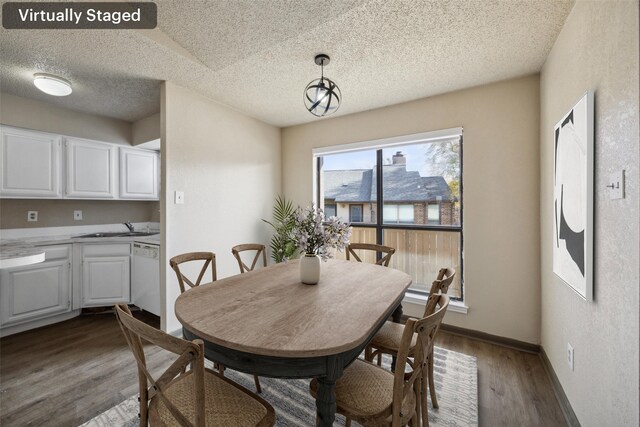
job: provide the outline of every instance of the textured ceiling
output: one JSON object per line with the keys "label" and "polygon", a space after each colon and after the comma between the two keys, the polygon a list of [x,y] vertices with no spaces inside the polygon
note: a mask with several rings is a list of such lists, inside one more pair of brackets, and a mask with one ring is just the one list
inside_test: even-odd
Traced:
{"label": "textured ceiling", "polygon": [[[540,69],[573,5],[573,1],[555,0],[444,0],[440,1],[398,0],[262,0],[182,1],[158,0],[158,28],[154,30],[0,30],[0,90],[21,96],[38,99],[69,108],[132,121],[159,111],[159,82],[168,80],[193,89],[248,115],[278,126],[285,126],[318,120],[304,109],[302,92],[309,81],[319,77],[320,68],[313,63],[314,54],[324,52],[332,57],[324,73],[339,85],[343,96],[342,105],[334,117],[536,72]],[[34,72],[47,72],[63,76],[72,82],[74,91],[69,97],[57,98],[40,93],[32,84],[31,77]]]}

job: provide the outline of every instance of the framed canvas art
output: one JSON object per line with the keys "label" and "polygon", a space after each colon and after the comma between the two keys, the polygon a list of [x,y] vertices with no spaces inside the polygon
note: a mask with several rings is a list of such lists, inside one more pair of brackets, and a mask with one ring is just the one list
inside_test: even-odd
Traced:
{"label": "framed canvas art", "polygon": [[585,300],[593,300],[593,225],[594,209],[593,205],[594,173],[594,117],[593,92],[589,91],[574,106],[554,127],[554,229],[553,252],[553,272]]}

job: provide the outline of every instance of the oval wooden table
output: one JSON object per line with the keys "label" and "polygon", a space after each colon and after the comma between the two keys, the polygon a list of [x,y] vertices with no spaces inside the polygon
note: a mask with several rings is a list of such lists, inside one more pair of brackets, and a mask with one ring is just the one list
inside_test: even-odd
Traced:
{"label": "oval wooden table", "polygon": [[319,384],[316,403],[319,426],[331,426],[335,418],[335,383],[347,366],[357,357],[391,314],[398,320],[401,315],[401,301],[411,282],[411,276],[397,270],[370,264],[333,260],[323,263],[320,282],[316,285],[303,285],[299,279],[299,266],[297,260],[230,277],[189,290],[178,297],[175,304],[175,314],[183,326],[183,333],[187,339],[201,338],[205,343],[205,353],[208,358],[232,369],[261,376],[284,378],[306,378],[317,377]]}

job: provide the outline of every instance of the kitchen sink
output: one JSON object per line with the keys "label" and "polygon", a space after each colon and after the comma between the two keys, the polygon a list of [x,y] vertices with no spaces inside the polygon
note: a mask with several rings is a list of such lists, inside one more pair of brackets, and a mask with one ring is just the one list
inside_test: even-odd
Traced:
{"label": "kitchen sink", "polygon": [[133,237],[140,236],[138,237],[145,236],[149,236],[159,234],[159,232],[127,232],[117,235],[120,237],[135,236]]}
{"label": "kitchen sink", "polygon": [[94,238],[115,237],[136,237],[149,236],[159,234],[158,232],[100,232],[98,233],[94,233],[77,236],[77,237],[82,238]]}

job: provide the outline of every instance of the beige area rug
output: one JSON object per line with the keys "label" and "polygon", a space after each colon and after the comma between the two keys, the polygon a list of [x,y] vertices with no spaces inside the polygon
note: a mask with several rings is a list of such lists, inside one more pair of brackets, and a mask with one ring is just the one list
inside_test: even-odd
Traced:
{"label": "beige area rug", "polygon": [[[429,402],[429,419],[431,427],[451,426],[468,427],[478,425],[477,361],[474,357],[436,347],[435,354],[434,377],[439,404],[439,409],[433,409]],[[261,377],[262,397],[273,405],[277,418],[276,425],[282,427],[315,426],[315,402],[309,394],[309,380],[305,379],[290,380]],[[136,395],[128,399],[82,425],[89,427],[111,427],[120,426],[133,427],[139,424],[138,414],[139,406]],[[255,390],[253,376],[233,371],[226,370],[227,376],[250,390]],[[344,427],[344,417],[337,415],[335,425]],[[388,368],[390,364],[390,357],[385,357],[382,364]]]}

